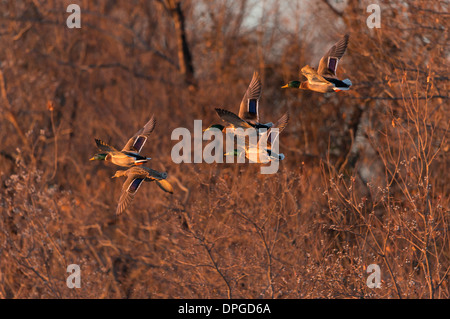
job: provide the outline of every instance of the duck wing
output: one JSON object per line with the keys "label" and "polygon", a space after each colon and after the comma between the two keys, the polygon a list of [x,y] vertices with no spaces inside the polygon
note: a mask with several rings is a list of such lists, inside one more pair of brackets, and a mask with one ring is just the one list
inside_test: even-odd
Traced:
{"label": "duck wing", "polygon": [[349,34],[345,34],[339,41],[333,45],[325,55],[321,58],[318,69],[318,73],[323,76],[336,77],[336,71],[338,64],[339,60],[341,59],[345,52],[348,45],[349,38]]}
{"label": "duck wing", "polygon": [[305,65],[301,70],[301,74],[302,74],[307,78],[309,83],[312,84],[318,84],[329,83],[324,77],[318,74],[318,72],[308,65]]}
{"label": "duck wing", "polygon": [[262,89],[261,80],[258,72],[254,71],[253,76],[248,88],[241,102],[239,112],[239,117],[247,121],[251,121],[256,123],[259,122],[259,102],[261,95]]}
{"label": "duck wing", "polygon": [[[272,145],[274,144],[280,133],[284,130],[288,123],[289,119],[289,114],[287,111],[275,124],[272,128],[262,135],[261,135],[259,144],[260,143],[262,139],[266,139],[266,147],[267,149],[271,149]],[[277,128],[277,131],[273,130]]]}
{"label": "duck wing", "polygon": [[146,123],[144,127],[142,128],[131,138],[129,140],[122,150],[122,151],[136,153],[140,153],[141,150],[149,136],[152,131],[153,131],[156,124],[156,119],[155,121],[154,116],[152,116],[150,120]]}
{"label": "duck wing", "polygon": [[223,109],[217,108],[215,109],[220,118],[227,123],[228,123],[232,125],[236,128],[244,128],[242,129],[252,128],[252,126],[247,122],[235,114],[229,111]]}
{"label": "duck wing", "polygon": [[173,188],[171,184],[168,181],[164,180],[156,180],[156,183],[160,188],[166,192],[173,194]]}
{"label": "duck wing", "polygon": [[107,144],[101,140],[99,139],[95,139],[95,141],[99,150],[103,152],[109,152],[107,153],[113,152],[117,152],[119,151],[115,148]]}
{"label": "duck wing", "polygon": [[134,174],[129,174],[128,177],[123,185],[121,194],[116,211],[116,215],[122,214],[133,200],[136,193],[145,179],[145,177]]}
{"label": "duck wing", "polygon": [[167,178],[167,173],[165,172],[161,172],[151,169],[147,167],[141,166],[143,167],[136,167],[137,170],[138,168],[142,175],[145,175],[147,181],[162,180]]}

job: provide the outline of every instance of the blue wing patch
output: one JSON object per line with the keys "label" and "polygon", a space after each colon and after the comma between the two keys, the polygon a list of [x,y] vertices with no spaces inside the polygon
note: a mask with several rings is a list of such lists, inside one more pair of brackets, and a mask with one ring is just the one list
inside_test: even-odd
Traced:
{"label": "blue wing patch", "polygon": [[256,99],[249,99],[248,102],[248,112],[252,114],[257,114],[258,102],[258,100]]}
{"label": "blue wing patch", "polygon": [[138,136],[135,141],[133,145],[133,146],[137,152],[141,152],[140,151],[146,141],[147,138],[143,136]]}
{"label": "blue wing patch", "polygon": [[328,64],[328,69],[330,70],[334,73],[336,73],[337,63],[338,65],[338,60],[337,58],[329,57]]}
{"label": "blue wing patch", "polygon": [[142,178],[136,178],[131,182],[129,187],[128,188],[128,192],[133,193],[135,193],[139,188],[144,179]]}

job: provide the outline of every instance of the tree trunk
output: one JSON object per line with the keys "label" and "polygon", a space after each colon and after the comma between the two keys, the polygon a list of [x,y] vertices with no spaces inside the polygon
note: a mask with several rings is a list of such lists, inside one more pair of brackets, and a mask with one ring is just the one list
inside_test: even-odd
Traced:
{"label": "tree trunk", "polygon": [[185,19],[183,10],[182,10],[180,1],[168,0],[166,2],[166,8],[169,12],[173,20],[176,32],[178,48],[178,56],[180,72],[184,77],[186,83],[190,89],[196,89],[196,83],[194,75],[194,69],[192,61],[192,57],[188,43],[186,35],[185,24]]}

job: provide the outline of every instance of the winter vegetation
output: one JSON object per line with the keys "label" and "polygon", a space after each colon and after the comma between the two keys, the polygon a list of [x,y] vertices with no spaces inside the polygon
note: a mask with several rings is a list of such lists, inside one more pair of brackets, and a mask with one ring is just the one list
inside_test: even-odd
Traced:
{"label": "winter vegetation", "polygon": [[[449,2],[441,0],[358,0],[259,0],[96,0],[8,0],[0,2],[0,298],[441,298],[450,298],[449,125],[450,121],[449,78]],[[260,72],[262,83],[260,114],[263,122],[275,122],[287,111],[290,120],[280,137],[280,151],[285,155],[276,174],[260,174],[260,164],[202,163],[173,163],[171,131],[181,126],[193,131],[194,120],[202,120],[203,129],[219,121],[215,107],[236,112],[254,71]],[[110,163],[89,160],[97,151],[95,138],[120,147],[154,115],[157,123],[141,153],[151,158],[146,166],[167,174],[167,180],[173,187],[173,194],[164,192],[154,183],[143,183],[126,212],[116,217],[116,210],[124,179],[112,178],[118,167]],[[322,55],[345,33],[350,35],[347,51],[339,64],[338,77],[352,80],[351,90],[328,94],[280,87],[299,77],[303,65],[317,66]],[[81,28],[67,28],[68,5],[74,3],[81,7]],[[381,288],[369,288],[367,266],[374,264],[381,268]],[[80,265],[81,288],[67,287],[68,265]],[[369,28],[367,7],[374,3],[380,5],[380,27]]]}

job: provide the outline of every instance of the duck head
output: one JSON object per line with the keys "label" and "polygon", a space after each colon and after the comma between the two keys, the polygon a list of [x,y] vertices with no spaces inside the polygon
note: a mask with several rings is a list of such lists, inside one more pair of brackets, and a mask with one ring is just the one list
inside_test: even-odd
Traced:
{"label": "duck head", "polygon": [[204,130],[202,131],[204,132],[214,129],[219,129],[217,130],[223,131],[225,127],[223,125],[219,124],[215,124],[210,126]]}
{"label": "duck head", "polygon": [[126,175],[126,171],[124,170],[120,170],[116,171],[114,176],[111,177],[114,178],[120,177]]}
{"label": "duck head", "polygon": [[230,152],[224,153],[224,156],[232,156],[239,157],[241,154],[243,152],[236,149]]}
{"label": "duck head", "polygon": [[106,158],[108,154],[104,153],[98,153],[100,154],[96,154],[91,158],[89,159],[90,161],[97,160],[103,161],[107,159]]}
{"label": "duck head", "polygon": [[301,82],[299,81],[290,81],[290,82],[280,88],[300,88],[301,84]]}

